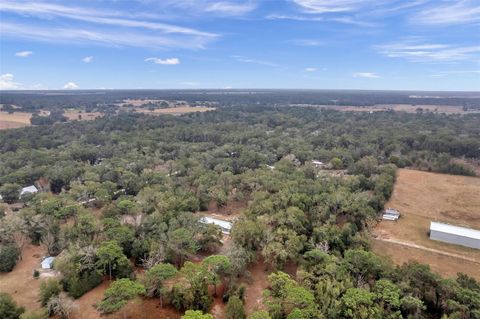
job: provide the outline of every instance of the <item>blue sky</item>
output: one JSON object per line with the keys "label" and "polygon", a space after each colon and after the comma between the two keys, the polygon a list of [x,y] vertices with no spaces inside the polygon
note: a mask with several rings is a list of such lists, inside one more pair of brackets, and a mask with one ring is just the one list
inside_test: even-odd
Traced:
{"label": "blue sky", "polygon": [[135,88],[152,89],[183,88],[294,88],[327,89],[480,90],[480,0],[242,0],[127,0],[39,1],[0,0],[0,89],[108,89]]}

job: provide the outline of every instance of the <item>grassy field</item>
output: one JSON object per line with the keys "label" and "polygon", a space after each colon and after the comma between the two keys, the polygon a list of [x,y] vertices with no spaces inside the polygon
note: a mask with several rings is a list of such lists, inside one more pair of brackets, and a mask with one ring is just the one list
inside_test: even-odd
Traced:
{"label": "grassy field", "polygon": [[163,114],[178,115],[187,113],[200,112],[212,111],[216,109],[215,108],[209,107],[193,107],[186,106],[182,107],[176,107],[160,109],[155,109],[151,111],[147,109],[137,109],[136,112],[153,115],[161,115]]}
{"label": "grassy field", "polygon": [[32,124],[30,124],[31,113],[19,112],[10,113],[4,112],[0,112],[0,130],[10,129],[28,126]]}
{"label": "grassy field", "polygon": [[399,104],[380,104],[372,106],[353,106],[331,105],[297,105],[300,106],[310,106],[333,109],[341,111],[368,112],[377,112],[393,110],[393,111],[411,113],[416,113],[418,108],[420,108],[424,111],[436,112],[440,113],[449,114],[461,114],[476,113],[480,112],[479,110],[473,111],[464,111],[461,106],[437,105],[421,105]]}
{"label": "grassy field", "polygon": [[87,120],[93,120],[104,115],[103,113],[97,112],[81,112],[80,110],[76,109],[69,109],[64,111],[64,116],[68,118],[69,121],[78,120],[84,121]]}
{"label": "grassy field", "polygon": [[[448,244],[430,240],[428,236],[430,221],[438,221],[472,228],[480,229],[480,178],[431,173],[405,169],[399,169],[393,194],[386,206],[397,209],[403,214],[398,222],[382,221],[373,229],[373,250],[380,254],[390,256],[394,262],[399,263],[414,260],[431,265],[432,269],[446,276],[451,276],[458,272],[464,272],[480,280],[480,251],[460,246]],[[406,245],[391,242],[391,241],[404,242]],[[421,248],[407,246],[410,244],[420,246]]]}

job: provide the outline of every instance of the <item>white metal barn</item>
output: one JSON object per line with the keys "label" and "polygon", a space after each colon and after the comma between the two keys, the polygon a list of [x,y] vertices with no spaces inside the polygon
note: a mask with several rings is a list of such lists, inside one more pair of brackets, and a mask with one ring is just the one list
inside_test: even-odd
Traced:
{"label": "white metal barn", "polygon": [[213,224],[218,226],[222,229],[222,233],[227,234],[229,234],[231,230],[232,226],[232,223],[230,222],[217,219],[209,217],[204,217],[200,219],[201,222],[207,224]]}
{"label": "white metal barn", "polygon": [[431,222],[430,229],[430,239],[444,242],[454,244],[460,245],[472,248],[480,249],[480,231],[468,228],[457,226],[436,222]]}

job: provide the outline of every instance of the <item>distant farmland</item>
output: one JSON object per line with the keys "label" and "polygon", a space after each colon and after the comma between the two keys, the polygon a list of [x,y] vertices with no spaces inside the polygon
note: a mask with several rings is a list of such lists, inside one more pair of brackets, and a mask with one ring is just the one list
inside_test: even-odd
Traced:
{"label": "distant farmland", "polygon": [[405,169],[399,169],[393,195],[386,206],[397,209],[402,213],[402,217],[397,222],[383,221],[378,224],[373,231],[375,239],[372,244],[374,249],[378,254],[390,256],[393,261],[400,264],[409,260],[416,260],[420,262],[430,264],[432,269],[446,276],[455,276],[457,272],[463,272],[480,280],[480,250],[477,250],[430,240],[428,234],[430,221],[438,221],[472,228],[480,229],[480,178],[431,173]]}
{"label": "distant farmland", "polygon": [[28,126],[32,124],[30,124],[31,113],[18,112],[10,113],[4,112],[0,112],[0,130],[10,129]]}

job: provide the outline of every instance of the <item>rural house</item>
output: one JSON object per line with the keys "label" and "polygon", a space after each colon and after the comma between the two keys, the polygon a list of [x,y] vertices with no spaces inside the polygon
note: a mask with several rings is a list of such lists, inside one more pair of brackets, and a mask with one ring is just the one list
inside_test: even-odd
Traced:
{"label": "rural house", "polygon": [[232,226],[232,223],[230,222],[217,219],[209,217],[204,217],[200,219],[200,223],[201,222],[205,224],[213,224],[219,226],[224,234],[229,234],[231,230]]}
{"label": "rural house", "polygon": [[20,193],[20,197],[21,197],[28,194],[34,194],[38,192],[38,190],[36,186],[32,185],[31,186],[23,187]]}
{"label": "rural house", "polygon": [[457,226],[436,222],[431,222],[430,229],[430,239],[443,242],[464,246],[472,248],[480,249],[480,231],[468,228]]}

